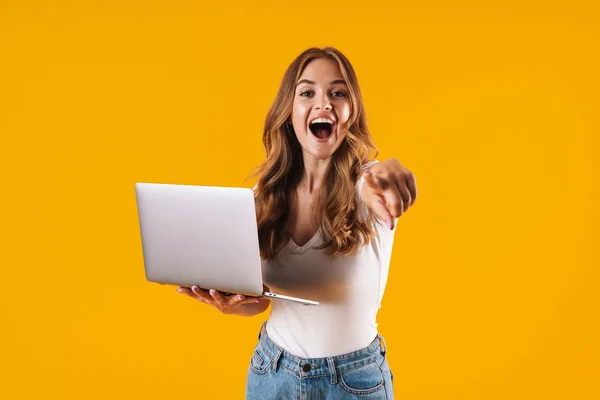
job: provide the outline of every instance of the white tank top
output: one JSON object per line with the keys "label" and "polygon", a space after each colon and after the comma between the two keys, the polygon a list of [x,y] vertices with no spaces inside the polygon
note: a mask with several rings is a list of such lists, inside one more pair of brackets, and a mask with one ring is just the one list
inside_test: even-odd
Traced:
{"label": "white tank top", "polygon": [[[317,301],[320,306],[308,306],[284,300],[272,300],[270,316],[266,328],[271,339],[282,348],[290,353],[303,358],[320,358],[340,355],[367,347],[375,338],[378,332],[376,319],[386,285],[395,230],[391,230],[384,224],[376,224],[376,236],[369,244],[358,249],[356,253],[348,256],[330,258],[324,250],[313,249],[324,241],[319,230],[304,246],[298,246],[291,239],[272,261],[262,261],[263,281],[273,292]],[[361,177],[357,184],[362,214],[368,211],[362,200],[361,191],[364,181]]]}

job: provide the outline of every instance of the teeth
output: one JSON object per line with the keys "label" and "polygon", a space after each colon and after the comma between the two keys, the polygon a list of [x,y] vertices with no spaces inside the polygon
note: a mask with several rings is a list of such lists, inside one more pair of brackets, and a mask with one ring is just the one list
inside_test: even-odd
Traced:
{"label": "teeth", "polygon": [[334,124],[334,121],[328,118],[317,118],[310,122],[311,125],[315,123],[328,123],[332,125]]}

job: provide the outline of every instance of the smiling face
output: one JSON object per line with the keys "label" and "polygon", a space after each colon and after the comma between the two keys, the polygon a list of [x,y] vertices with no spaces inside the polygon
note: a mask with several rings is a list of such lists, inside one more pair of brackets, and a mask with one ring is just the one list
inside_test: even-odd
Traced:
{"label": "smiling face", "polygon": [[319,160],[328,159],[339,147],[345,139],[347,132],[347,125],[351,110],[349,90],[337,64],[329,58],[318,58],[307,64],[298,81],[295,91],[291,118],[295,134],[302,147],[304,159],[309,156]]}

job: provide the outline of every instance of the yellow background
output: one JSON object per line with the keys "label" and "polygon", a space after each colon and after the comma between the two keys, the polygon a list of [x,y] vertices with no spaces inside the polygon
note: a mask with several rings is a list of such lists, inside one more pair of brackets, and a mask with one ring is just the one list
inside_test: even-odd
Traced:
{"label": "yellow background", "polygon": [[414,2],[350,1],[338,2],[63,1],[0,1],[0,146],[2,313],[0,395],[2,399],[243,398],[247,367],[259,327],[268,314],[248,318],[225,316],[176,292],[174,288],[145,282],[134,187],[137,181],[251,187],[253,181],[243,181],[263,159],[261,136],[264,118],[288,64],[306,47],[332,45],[344,52],[354,65],[363,91],[367,114],[382,159],[395,157],[416,174],[420,199],[399,222],[388,285],[379,317],[380,331],[387,339],[398,399],[600,399],[599,258],[599,69],[600,18],[597,7],[579,1],[549,2]]}

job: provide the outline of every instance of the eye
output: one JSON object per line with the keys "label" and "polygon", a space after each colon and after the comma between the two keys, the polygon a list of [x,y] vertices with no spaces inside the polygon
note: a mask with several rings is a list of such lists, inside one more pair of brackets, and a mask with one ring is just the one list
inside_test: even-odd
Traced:
{"label": "eye", "polygon": [[299,96],[306,97],[312,97],[312,96],[314,93],[310,90],[304,90],[306,91],[302,91],[299,95]]}
{"label": "eye", "polygon": [[342,98],[346,97],[346,94],[344,92],[340,91],[335,91],[331,93],[331,96],[335,98]]}

